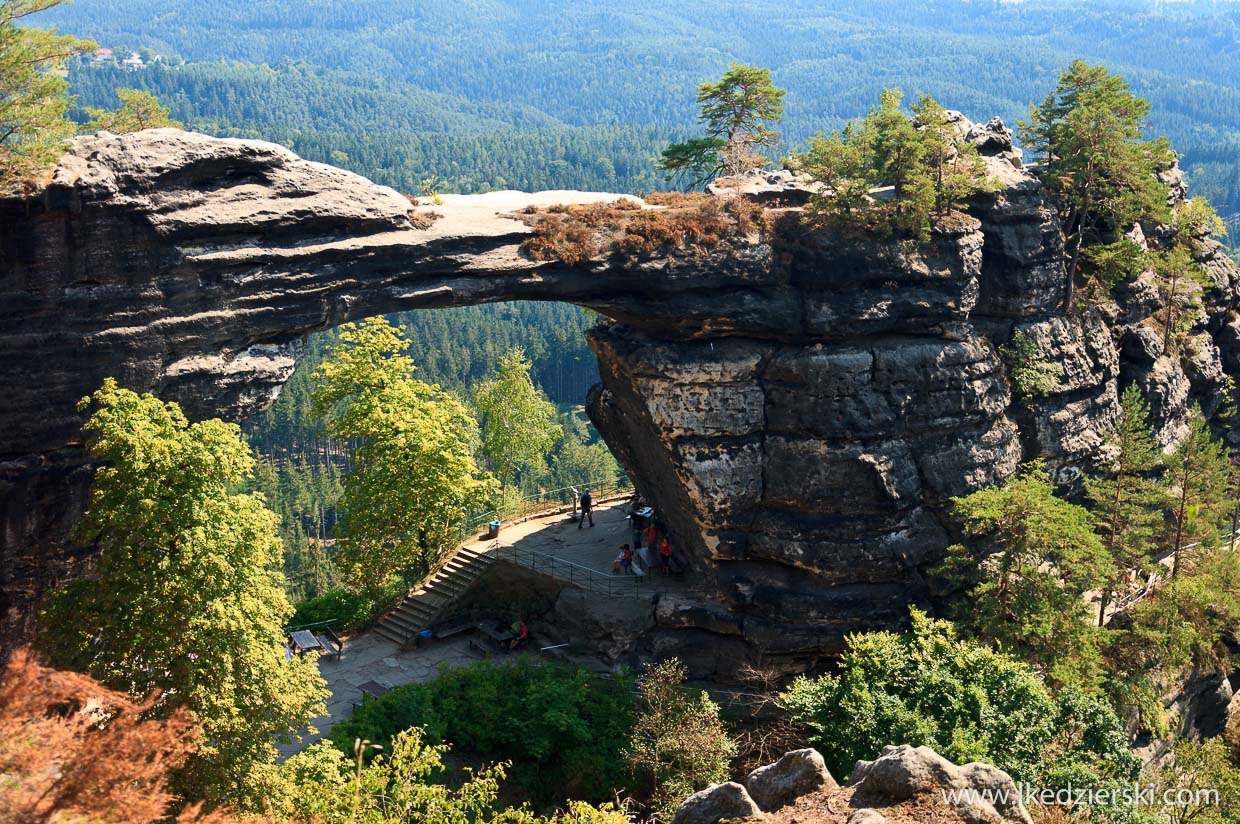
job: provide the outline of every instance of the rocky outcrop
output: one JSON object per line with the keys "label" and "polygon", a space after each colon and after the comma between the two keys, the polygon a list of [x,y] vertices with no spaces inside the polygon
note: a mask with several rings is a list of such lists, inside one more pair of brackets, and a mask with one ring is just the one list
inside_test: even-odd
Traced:
{"label": "rocky outcrop", "polygon": [[1032,824],[1032,819],[1022,803],[1021,794],[1011,777],[994,766],[978,762],[957,766],[926,746],[885,746],[876,761],[859,761],[851,773],[849,784],[856,789],[854,804],[860,795],[868,801],[891,802],[906,801],[915,797],[937,795],[940,803],[954,807],[963,820],[972,824]]}
{"label": "rocky outcrop", "polygon": [[764,811],[773,811],[788,804],[805,795],[816,792],[826,792],[838,789],[838,785],[827,768],[823,756],[814,749],[807,748],[786,753],[775,763],[754,769],[745,780],[745,787],[757,805]]}
{"label": "rocky outcrop", "polygon": [[826,771],[821,754],[811,748],[787,753],[775,763],[753,771],[743,786],[735,782],[713,785],[689,797],[679,807],[672,824],[712,824],[731,819],[762,819],[768,824],[874,824],[932,821],[955,824],[1033,824],[1017,786],[1008,774],[989,764],[975,762],[957,766],[926,746],[885,746],[875,760],[856,763],[847,788],[840,789]]}
{"label": "rocky outcrop", "polygon": [[[519,299],[568,301],[596,309],[608,319],[589,336],[603,375],[587,404],[596,424],[692,562],[692,600],[667,600],[605,638],[601,618],[591,632],[617,656],[682,655],[699,675],[726,672],[761,652],[766,663],[795,671],[839,649],[846,632],[900,625],[910,604],[928,600],[921,572],[949,542],[942,511],[948,498],[1009,478],[1023,459],[1045,456],[1061,481],[1071,485],[1112,424],[1120,387],[1135,382],[1147,391],[1165,443],[1181,432],[1191,403],[1217,409],[1227,374],[1240,373],[1235,266],[1208,240],[1197,250],[1214,283],[1185,348],[1168,353],[1150,330],[1159,296],[1139,279],[1107,308],[1064,314],[1062,244],[1053,213],[1000,121],[976,126],[958,117],[958,132],[978,145],[1001,189],[975,198],[971,218],[924,241],[883,242],[808,229],[795,209],[773,208],[771,230],[705,248],[671,249],[640,257],[602,256],[578,266],[530,260],[518,248],[531,229],[514,214],[530,206],[615,199],[616,195],[563,192],[445,196],[442,206],[416,207],[400,194],[343,171],[305,161],[273,144],[212,138],[171,130],[77,138],[43,191],[0,201],[0,379],[0,590],[8,618],[27,614],[39,587],[65,574],[79,550],[64,540],[91,479],[74,403],[107,377],[182,404],[190,416],[242,419],[270,402],[295,366],[305,334],[353,319],[401,310]],[[1019,329],[1033,339],[1044,358],[1062,367],[1058,387],[1037,399],[1013,397],[997,348]],[[784,206],[807,198],[803,181],[789,173],[762,173],[720,189],[719,197],[744,197]]]}
{"label": "rocky outcrop", "polygon": [[672,824],[719,824],[719,822],[742,819],[762,819],[763,813],[749,795],[744,786],[735,782],[726,783],[712,785],[690,796],[680,804],[672,820]]}

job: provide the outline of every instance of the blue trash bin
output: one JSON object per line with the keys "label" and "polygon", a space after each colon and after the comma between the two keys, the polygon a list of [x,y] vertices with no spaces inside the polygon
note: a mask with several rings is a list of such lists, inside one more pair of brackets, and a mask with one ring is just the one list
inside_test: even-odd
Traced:
{"label": "blue trash bin", "polygon": [[498,538],[501,524],[500,520],[493,520],[489,522],[488,540],[494,540]]}

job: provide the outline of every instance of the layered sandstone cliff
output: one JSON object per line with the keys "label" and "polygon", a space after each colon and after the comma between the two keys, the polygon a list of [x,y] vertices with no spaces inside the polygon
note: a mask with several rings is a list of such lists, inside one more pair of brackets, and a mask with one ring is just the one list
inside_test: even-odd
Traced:
{"label": "layered sandstone cliff", "polygon": [[[723,667],[760,654],[794,668],[835,650],[847,631],[895,625],[927,595],[921,571],[949,540],[943,514],[946,499],[1007,478],[1023,460],[1042,455],[1065,484],[1073,482],[1114,421],[1119,386],[1136,381],[1149,395],[1165,443],[1182,431],[1190,403],[1217,409],[1229,374],[1240,370],[1236,269],[1211,240],[1198,245],[1215,285],[1190,334],[1194,344],[1169,355],[1151,332],[1158,292],[1139,279],[1113,303],[1069,314],[1062,310],[1062,242],[1051,211],[1001,125],[961,122],[961,132],[979,144],[1002,190],[977,199],[970,219],[924,243],[848,239],[809,230],[785,209],[770,232],[642,257],[604,256],[578,267],[531,261],[518,248],[530,228],[509,216],[528,205],[615,199],[615,195],[556,193],[448,197],[427,229],[414,225],[406,198],[343,171],[301,160],[280,147],[165,130],[77,139],[44,192],[0,202],[0,375],[7,390],[0,402],[0,580],[10,617],[25,612],[39,585],[60,575],[74,550],[62,540],[90,480],[73,403],[107,376],[182,403],[191,416],[243,417],[268,404],[293,369],[303,335],[353,318],[412,308],[516,299],[567,300],[596,309],[612,320],[590,335],[604,378],[588,405],[597,425],[694,561],[700,603],[665,606],[635,652],[708,648]],[[996,348],[1019,328],[1063,371],[1055,391],[1033,400],[1014,398]],[[753,198],[789,203],[804,192],[787,174],[749,181]]]}

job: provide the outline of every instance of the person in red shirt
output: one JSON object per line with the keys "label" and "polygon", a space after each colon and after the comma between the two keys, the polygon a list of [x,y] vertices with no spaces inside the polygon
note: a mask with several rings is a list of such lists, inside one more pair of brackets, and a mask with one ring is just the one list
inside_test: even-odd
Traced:
{"label": "person in red shirt", "polygon": [[671,554],[672,550],[669,538],[665,535],[660,540],[658,544],[658,549],[662,565],[662,569],[665,574],[669,572],[671,567]]}
{"label": "person in red shirt", "polygon": [[645,545],[651,547],[657,546],[657,540],[658,530],[652,521],[645,529],[643,532],[643,537]]}
{"label": "person in red shirt", "polygon": [[515,650],[522,646],[528,641],[529,635],[529,628],[523,620],[518,620],[513,627],[513,637],[509,644],[509,648]]}

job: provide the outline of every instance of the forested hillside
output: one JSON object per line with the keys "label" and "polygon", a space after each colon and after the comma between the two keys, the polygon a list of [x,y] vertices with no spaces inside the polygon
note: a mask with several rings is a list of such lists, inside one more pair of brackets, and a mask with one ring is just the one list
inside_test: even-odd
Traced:
{"label": "forested hillside", "polygon": [[282,140],[307,157],[338,163],[402,187],[438,175],[447,191],[511,187],[592,186],[641,192],[659,182],[648,166],[669,132],[687,134],[694,118],[693,88],[733,59],[771,67],[777,84],[788,89],[785,145],[795,146],[817,131],[864,113],[883,87],[900,85],[912,100],[924,92],[978,120],[997,114],[1010,123],[1023,115],[1037,90],[1049,88],[1058,69],[1075,57],[1108,64],[1154,105],[1151,132],[1166,134],[1191,163],[1209,164],[1193,180],[1228,215],[1240,208],[1235,161],[1220,160],[1240,138],[1240,11],[1233,4],[1129,2],[979,2],[759,0],[738,6],[714,0],[691,0],[671,6],[654,0],[614,3],[527,0],[315,2],[215,0],[172,6],[158,0],[83,0],[47,15],[66,30],[87,33],[115,49],[146,48],[189,66],[127,74],[74,72],[74,86],[92,106],[105,102],[112,83],[152,88],[173,105],[173,115],[196,127]]}

